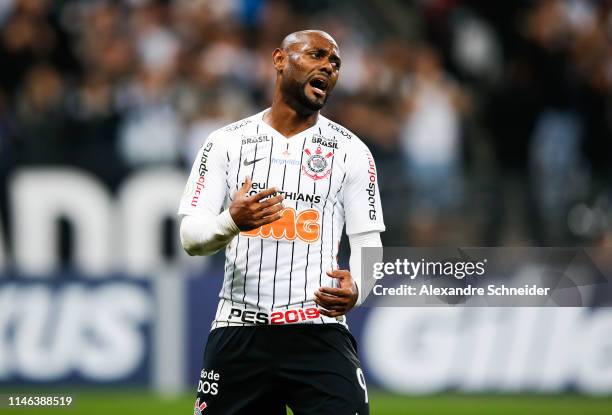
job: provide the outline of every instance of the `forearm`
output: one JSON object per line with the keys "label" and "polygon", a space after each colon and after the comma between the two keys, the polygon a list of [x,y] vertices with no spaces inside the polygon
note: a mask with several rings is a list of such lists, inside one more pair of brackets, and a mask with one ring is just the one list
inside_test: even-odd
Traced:
{"label": "forearm", "polygon": [[240,231],[234,222],[228,210],[226,210],[217,215],[210,213],[204,213],[197,216],[187,215],[182,218],[180,228],[180,235],[182,246],[189,255],[209,255],[213,254],[226,246]]}
{"label": "forearm", "polygon": [[367,232],[349,235],[349,240],[351,251],[349,260],[349,264],[351,275],[357,286],[359,296],[356,305],[360,305],[369,292],[368,286],[362,284],[361,255],[361,248],[368,247],[382,247],[382,243],[380,237],[380,233],[376,231]]}

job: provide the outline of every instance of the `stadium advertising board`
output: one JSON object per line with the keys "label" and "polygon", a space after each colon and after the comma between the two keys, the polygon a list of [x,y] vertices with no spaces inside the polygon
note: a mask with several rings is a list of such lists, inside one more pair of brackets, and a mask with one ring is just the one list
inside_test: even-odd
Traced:
{"label": "stadium advertising board", "polygon": [[[162,254],[164,228],[174,216],[185,178],[178,170],[144,171],[126,181],[116,196],[110,194],[100,183],[80,171],[63,169],[34,169],[21,171],[10,178],[10,230],[0,230],[11,239],[2,244],[0,286],[0,383],[4,385],[23,383],[136,383],[156,385],[163,389],[190,388],[200,376],[202,348],[215,312],[224,265],[218,258],[194,263],[177,248],[173,257]],[[445,308],[417,307],[380,307],[370,304],[350,312],[349,325],[358,342],[368,384],[408,394],[431,393],[450,390],[476,392],[562,392],[572,390],[590,394],[612,394],[612,310],[604,307],[524,308],[497,307]],[[69,270],[62,266],[58,253],[58,221],[61,217],[72,225],[72,262]]]}
{"label": "stadium advertising board", "polygon": [[[123,383],[152,384],[174,390],[182,386],[176,379],[184,377],[180,343],[184,337],[180,329],[182,320],[181,281],[174,277],[176,268],[188,266],[187,256],[169,257],[163,255],[164,228],[174,217],[184,178],[179,172],[160,170],[135,175],[125,182],[115,197],[98,180],[81,171],[61,168],[21,169],[9,181],[9,228],[5,234],[10,236],[6,247],[12,247],[10,256],[5,248],[0,258],[0,382],[5,385],[29,383],[81,383],[92,384]],[[60,221],[69,225],[71,255],[67,263],[61,261]]]}
{"label": "stadium advertising board", "polygon": [[49,383],[62,382],[79,383],[146,382],[150,375],[149,357],[151,353],[151,332],[154,314],[150,285],[147,281],[131,280],[120,275],[98,280],[92,280],[65,273],[52,275],[44,281],[13,275],[5,275],[0,284],[0,383],[17,383],[32,382]]}

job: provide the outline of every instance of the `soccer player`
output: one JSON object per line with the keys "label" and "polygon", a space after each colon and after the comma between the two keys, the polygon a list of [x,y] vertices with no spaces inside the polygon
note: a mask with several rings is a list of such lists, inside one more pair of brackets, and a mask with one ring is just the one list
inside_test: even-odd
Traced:
{"label": "soccer player", "polygon": [[[338,46],[330,35],[321,31],[308,30],[289,34],[271,56],[277,75],[271,108],[213,132],[204,143],[196,158],[180,206],[182,245],[190,255],[209,255],[225,247],[225,274],[216,316],[206,346],[194,413],[268,415],[285,414],[285,404],[297,415],[308,414],[369,414],[366,384],[357,355],[355,341],[347,328],[344,315],[364,298],[360,280],[360,247],[381,246],[380,233],[384,227],[374,160],[365,144],[350,131],[319,114],[337,82],[341,64]],[[337,252],[344,225],[351,245],[350,271],[338,269]]]}

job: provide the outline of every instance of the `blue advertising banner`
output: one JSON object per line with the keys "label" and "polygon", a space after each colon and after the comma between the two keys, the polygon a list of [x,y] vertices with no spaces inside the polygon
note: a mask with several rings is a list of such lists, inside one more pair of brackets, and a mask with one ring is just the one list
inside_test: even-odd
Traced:
{"label": "blue advertising banner", "polygon": [[150,280],[127,278],[122,275],[110,275],[106,278],[94,279],[66,273],[60,273],[40,279],[6,274],[0,278],[0,385],[76,383],[81,384],[111,384],[124,383],[147,384],[150,380],[154,306]]}
{"label": "blue advertising banner", "polygon": [[[553,308],[521,307],[517,308],[501,307],[444,308],[422,307],[360,307],[351,311],[348,317],[349,329],[358,341],[359,353],[368,385],[405,394],[423,394],[449,391],[518,393],[523,392],[557,393],[571,391],[597,395],[612,393],[612,311],[609,307],[575,307]],[[195,388],[201,367],[204,347],[215,313],[223,274],[223,262],[216,259],[200,277],[188,279],[188,375],[187,384]]]}

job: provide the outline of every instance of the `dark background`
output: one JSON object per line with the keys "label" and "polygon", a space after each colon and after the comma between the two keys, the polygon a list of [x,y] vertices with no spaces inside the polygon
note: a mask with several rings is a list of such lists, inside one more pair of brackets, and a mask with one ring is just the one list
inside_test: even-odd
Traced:
{"label": "dark background", "polygon": [[269,106],[274,76],[270,54],[286,33],[305,28],[324,28],[338,40],[344,62],[339,84],[323,114],[350,128],[369,145],[378,164],[387,231],[383,235],[384,245],[604,245],[609,242],[611,213],[610,176],[612,144],[612,1],[553,0],[500,2],[445,0],[417,1],[192,1],[84,1],[10,0],[0,7],[0,209],[6,231],[11,231],[5,184],[13,171],[26,166],[70,165],[92,172],[113,190],[132,172],[150,166],[178,166],[187,170],[200,143],[210,131]]}

